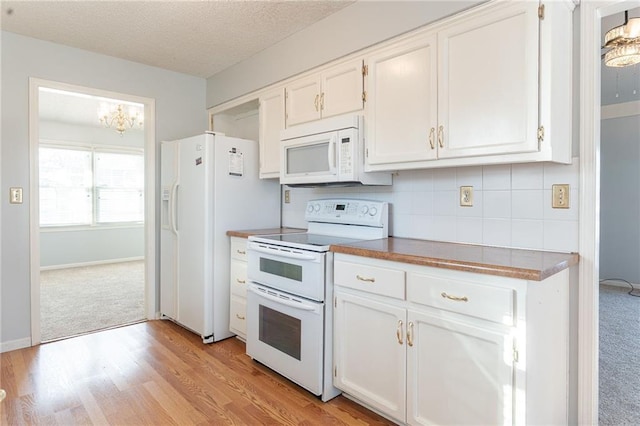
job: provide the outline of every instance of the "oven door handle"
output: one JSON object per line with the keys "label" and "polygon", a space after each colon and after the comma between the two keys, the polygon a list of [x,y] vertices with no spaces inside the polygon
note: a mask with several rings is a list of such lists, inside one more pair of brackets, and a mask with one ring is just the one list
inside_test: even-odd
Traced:
{"label": "oven door handle", "polygon": [[313,311],[316,309],[315,306],[288,301],[285,299],[281,299],[277,297],[271,295],[254,289],[249,286],[248,290],[261,297],[272,301],[285,306],[291,307],[295,309],[307,311]]}
{"label": "oven door handle", "polygon": [[255,247],[255,246],[250,249],[258,252],[288,258],[302,260],[315,260],[316,258],[314,255],[290,252],[277,249],[276,250],[272,249],[268,249],[260,247]]}

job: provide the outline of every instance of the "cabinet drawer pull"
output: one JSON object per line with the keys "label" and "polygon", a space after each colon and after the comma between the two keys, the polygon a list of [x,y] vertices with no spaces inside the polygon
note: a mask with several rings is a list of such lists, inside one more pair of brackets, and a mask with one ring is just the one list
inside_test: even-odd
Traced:
{"label": "cabinet drawer pull", "polygon": [[364,277],[358,274],[357,276],[356,274],[356,278],[360,281],[373,283],[375,282],[375,278],[370,278]]}
{"label": "cabinet drawer pull", "polygon": [[412,347],[413,345],[413,329],[414,325],[413,322],[409,322],[408,325],[406,337],[407,337],[407,344]]}
{"label": "cabinet drawer pull", "polygon": [[432,150],[435,149],[434,140],[435,129],[436,128],[432,127],[429,132],[429,143]]}
{"label": "cabinet drawer pull", "polygon": [[441,124],[438,129],[438,143],[440,148],[444,148],[443,137],[444,139],[443,131],[444,133],[443,127]]}
{"label": "cabinet drawer pull", "polygon": [[236,251],[238,254],[245,255],[246,253],[246,251],[237,249]]}
{"label": "cabinet drawer pull", "polygon": [[236,278],[237,283],[241,284],[245,284],[246,282],[247,281],[243,280]]}
{"label": "cabinet drawer pull", "polygon": [[398,320],[396,335],[397,337],[398,342],[401,346],[403,343],[403,334],[402,330],[403,326],[403,322],[402,320]]}
{"label": "cabinet drawer pull", "polygon": [[236,315],[237,319],[241,320],[245,320],[245,316],[242,316],[236,313]]}
{"label": "cabinet drawer pull", "polygon": [[441,295],[444,299],[445,298],[455,301],[468,302],[468,298],[465,296],[461,297],[457,296],[449,295],[445,292],[442,292]]}
{"label": "cabinet drawer pull", "polygon": [[324,97],[325,93],[323,91],[322,94],[320,96],[320,110],[324,110]]}
{"label": "cabinet drawer pull", "polygon": [[315,105],[316,112],[317,111],[319,111],[319,96],[321,95],[317,94],[316,94],[314,103]]}

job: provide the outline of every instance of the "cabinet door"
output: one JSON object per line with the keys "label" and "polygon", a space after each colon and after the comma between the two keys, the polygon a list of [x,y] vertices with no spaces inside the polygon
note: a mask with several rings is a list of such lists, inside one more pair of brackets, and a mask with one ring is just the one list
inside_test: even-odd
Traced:
{"label": "cabinet door", "polygon": [[284,87],[266,93],[260,97],[259,122],[260,170],[260,178],[279,177],[280,171],[280,133],[285,127],[285,114]]}
{"label": "cabinet door", "polygon": [[479,14],[472,14],[461,20],[453,20],[451,25],[438,33],[438,91],[439,137],[443,144],[438,154],[440,158],[538,151],[538,47],[539,19],[537,15],[538,2],[520,2],[502,3]]}
{"label": "cabinet door", "polygon": [[485,328],[409,310],[407,327],[407,420],[408,424],[497,425],[513,424],[513,338],[506,332],[502,333]]}
{"label": "cabinet door", "polygon": [[321,88],[321,82],[319,74],[297,80],[289,84],[286,88],[286,125],[287,127],[306,122],[316,120],[321,118],[320,100]]}
{"label": "cabinet door", "polygon": [[423,35],[377,53],[367,58],[369,70],[367,80],[366,129],[367,163],[372,165],[383,164],[407,163],[435,159],[437,155],[435,133],[437,125],[437,89],[436,38],[435,34]]}
{"label": "cabinet door", "polygon": [[405,309],[349,294],[338,292],[336,294],[336,307],[334,313],[334,386],[370,405],[400,422],[405,422],[405,393],[406,355],[404,331],[406,313]]}
{"label": "cabinet door", "polygon": [[320,97],[320,102],[323,118],[361,110],[363,109],[363,71],[362,73],[363,64],[362,60],[355,60],[332,68],[323,72],[321,80],[322,90]]}

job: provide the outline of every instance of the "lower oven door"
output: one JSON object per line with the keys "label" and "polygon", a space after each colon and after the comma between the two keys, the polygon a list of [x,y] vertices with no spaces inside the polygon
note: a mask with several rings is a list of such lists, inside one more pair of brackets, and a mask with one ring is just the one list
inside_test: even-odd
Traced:
{"label": "lower oven door", "polygon": [[315,302],[297,297],[252,283],[248,286],[247,301],[247,329],[246,346],[247,354],[316,395],[320,395],[323,390],[322,382],[323,372],[323,331],[324,303]]}

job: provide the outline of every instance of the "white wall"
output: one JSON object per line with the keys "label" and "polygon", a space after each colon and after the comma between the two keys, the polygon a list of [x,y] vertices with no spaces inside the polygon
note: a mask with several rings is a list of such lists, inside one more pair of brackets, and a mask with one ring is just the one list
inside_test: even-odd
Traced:
{"label": "white wall", "polygon": [[438,0],[424,1],[358,1],[333,14],[311,26],[264,50],[250,58],[207,79],[207,106],[212,107],[244,94],[251,92],[351,53],[357,51],[473,6],[487,0],[447,1]]}
{"label": "white wall", "polygon": [[624,279],[633,283],[640,283],[640,198],[638,197],[640,184],[640,114],[631,116],[601,120],[601,201],[600,270],[600,279],[609,279],[613,278]]}
{"label": "white wall", "polygon": [[[579,169],[577,157],[571,166],[549,163],[502,165],[407,171],[398,172],[394,177],[393,185],[389,187],[321,188],[308,189],[283,187],[291,190],[291,204],[283,204],[283,226],[306,227],[304,212],[307,200],[340,196],[381,200],[390,202],[390,234],[399,237],[521,248],[571,252],[578,252]],[[569,209],[551,209],[551,184],[568,183],[571,189]],[[474,207],[460,207],[459,202],[459,186],[474,186]]]}
{"label": "white wall", "polygon": [[[175,139],[199,133],[207,128],[205,104],[206,83],[203,79],[38,40],[6,32],[1,32],[1,97],[2,109],[1,126],[2,152],[1,156],[2,192],[0,197],[2,212],[2,263],[0,321],[0,350],[30,341],[30,325],[29,205],[29,165],[28,100],[29,77],[33,77],[139,96],[153,98],[156,102],[156,141]],[[20,205],[9,204],[8,187],[24,187],[24,203]]]}

